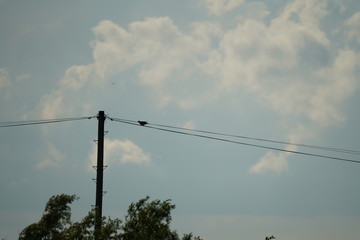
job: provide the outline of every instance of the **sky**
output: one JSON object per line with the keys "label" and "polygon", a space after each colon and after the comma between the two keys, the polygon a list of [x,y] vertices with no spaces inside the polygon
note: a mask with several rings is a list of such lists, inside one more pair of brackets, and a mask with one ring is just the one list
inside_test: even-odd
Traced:
{"label": "sky", "polygon": [[[0,123],[20,121],[86,117],[91,119],[58,123],[0,128],[1,165],[0,170],[0,238],[17,239],[21,230],[40,219],[47,200],[55,194],[75,194],[81,198],[72,204],[73,221],[81,220],[95,202],[95,171],[96,143],[99,111],[106,111],[105,159],[103,215],[124,219],[129,204],[149,195],[151,199],[170,200],[177,206],[172,213],[172,226],[180,235],[191,232],[208,240],[257,240],[274,234],[279,240],[315,239],[319,240],[358,239],[360,235],[360,198],[359,185],[360,167],[359,163],[293,153],[148,128],[110,120],[116,118],[129,121],[148,120],[150,126],[162,125],[242,136],[247,138],[233,138],[221,135],[210,135],[217,138],[280,149],[359,161],[358,151],[349,153],[315,149],[287,143],[294,143],[359,151],[360,93],[360,2],[356,0],[271,0],[263,1],[241,0],[156,0],[118,1],[114,0],[40,1],[0,0]],[[249,138],[282,141],[282,144],[260,141]],[[204,132],[190,132],[200,135]]]}

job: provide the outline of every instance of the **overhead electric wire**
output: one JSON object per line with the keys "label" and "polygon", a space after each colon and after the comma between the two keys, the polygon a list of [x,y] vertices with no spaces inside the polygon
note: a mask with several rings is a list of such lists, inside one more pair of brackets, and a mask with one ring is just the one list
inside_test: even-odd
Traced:
{"label": "overhead electric wire", "polygon": [[5,127],[15,127],[20,126],[37,125],[54,123],[65,122],[81,120],[87,119],[91,119],[95,117],[96,116],[92,116],[90,117],[86,117],[68,118],[48,119],[40,120],[34,120],[16,121],[4,122],[0,122],[0,128]]}
{"label": "overhead electric wire", "polygon": [[[168,129],[159,127],[157,127],[153,124],[139,125],[139,121],[137,121],[115,118],[111,118],[109,117],[110,120],[122,123],[129,124],[137,126],[142,126],[148,128],[167,132],[197,137],[203,138],[220,141],[248,146],[266,149],[277,151],[303,155],[315,157],[324,158],[340,161],[350,162],[355,163],[360,163],[360,160],[356,160],[345,158],[331,156],[313,153],[299,151],[291,150],[268,146],[263,145],[244,142],[237,141],[228,139],[198,134],[185,132],[181,131]],[[156,127],[154,127],[150,125],[154,125]],[[277,141],[278,143],[281,141]],[[182,130],[184,129],[179,128]]]}
{"label": "overhead electric wire", "polygon": [[[347,149],[338,148],[321,146],[317,145],[303,144],[299,143],[289,142],[282,141],[270,139],[251,137],[247,136],[230,134],[226,133],[218,133],[218,132],[202,130],[185,128],[166,125],[161,124],[147,123],[147,126],[165,127],[166,128],[181,130],[192,132],[196,132],[209,134],[223,136],[231,137],[236,138],[240,138],[250,140],[267,142],[271,143],[284,144],[293,146],[297,146],[306,148],[310,148],[319,150],[330,151],[349,154],[360,155],[360,151]],[[135,125],[138,125],[138,121],[130,120],[127,119],[113,118],[119,121],[121,121],[125,123],[131,123]]]}
{"label": "overhead electric wire", "polygon": [[215,135],[232,137],[258,141],[268,142],[273,143],[283,144],[302,147],[315,149],[322,150],[331,151],[350,154],[359,155],[360,155],[360,151],[355,150],[345,149],[330,147],[326,147],[322,146],[305,144],[289,142],[281,141],[270,139],[252,137],[223,133],[221,133],[210,131],[191,129],[179,127],[170,126],[168,125],[156,124],[148,123],[148,125],[149,125],[168,128],[172,129],[176,129],[195,132],[210,134]]}
{"label": "overhead electric wire", "polygon": [[[230,139],[222,138],[194,133],[190,133],[191,131],[200,133],[231,137],[274,143],[298,146],[311,148],[321,150],[340,152],[343,153],[360,154],[360,151],[342,149],[338,148],[325,147],[313,145],[308,145],[304,144],[292,143],[281,141],[272,140],[261,138],[257,138],[238,135],[230,134],[220,133],[209,131],[191,129],[171,126],[158,124],[152,124],[145,121],[138,121],[116,118],[112,118],[107,116],[108,119],[118,122],[137,126],[141,126],[152,129],[157,130],[173,133],[203,138],[225,142],[266,149],[290,153],[330,159],[341,161],[351,162],[356,163],[360,163],[360,160],[356,160],[345,158],[319,154],[285,149],[257,144],[232,140]],[[65,118],[52,119],[36,120],[16,121],[6,122],[0,122],[0,128],[5,127],[12,127],[56,123],[74,121],[87,119],[91,119],[98,116],[91,116],[89,117]]]}

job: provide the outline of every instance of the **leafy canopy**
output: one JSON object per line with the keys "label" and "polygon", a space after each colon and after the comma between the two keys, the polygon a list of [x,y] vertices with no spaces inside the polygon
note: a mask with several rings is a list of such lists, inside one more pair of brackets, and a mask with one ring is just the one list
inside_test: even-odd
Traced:
{"label": "leafy canopy", "polygon": [[[135,203],[130,203],[124,223],[118,218],[114,219],[103,217],[100,238],[103,240],[180,240],[176,231],[170,229],[171,219],[171,211],[175,209],[175,205],[171,204],[171,200],[167,200],[163,201],[157,200],[150,201],[148,196]],[[71,222],[71,209],[69,206],[74,200],[79,199],[74,195],[70,195],[62,194],[51,197],[47,203],[42,218],[36,223],[30,225],[20,232],[19,240],[94,240],[94,234],[95,214],[94,210],[90,211],[80,222]],[[195,237],[191,234],[183,234],[182,240],[201,240],[201,237]]]}

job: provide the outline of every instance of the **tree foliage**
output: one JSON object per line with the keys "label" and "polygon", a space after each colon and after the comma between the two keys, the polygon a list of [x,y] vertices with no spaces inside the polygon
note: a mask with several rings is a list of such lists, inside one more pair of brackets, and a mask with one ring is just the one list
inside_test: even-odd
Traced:
{"label": "tree foliage", "polygon": [[[72,223],[69,227],[64,230],[64,240],[90,240],[94,239],[95,212],[93,209],[88,215],[83,218],[82,221]],[[102,220],[102,229],[101,233],[100,238],[106,240],[111,240],[120,239],[120,235],[119,232],[121,223],[121,219],[114,219],[103,217]]]}
{"label": "tree foliage", "polygon": [[125,218],[125,223],[122,228],[123,232],[122,237],[123,240],[141,240],[145,239],[152,240],[178,240],[177,232],[170,230],[171,217],[170,212],[176,207],[170,203],[170,200],[163,201],[157,200],[149,202],[149,197],[145,198],[141,199],[136,203],[132,203],[129,207],[128,214]]}
{"label": "tree foliage", "polygon": [[68,205],[76,199],[76,195],[68,195],[62,194],[51,197],[47,203],[42,217],[38,223],[34,223],[25,228],[20,234],[19,240],[56,240],[64,239],[64,230],[67,226],[71,224],[70,217],[71,219],[71,210]]}
{"label": "tree foliage", "polygon": [[[114,219],[103,217],[100,238],[103,240],[180,240],[176,231],[170,229],[171,217],[171,211],[175,209],[175,205],[171,204],[171,200],[162,201],[158,200],[151,201],[148,196],[135,203],[130,204],[124,223],[118,218]],[[79,222],[71,222],[71,209],[69,206],[77,197],[73,195],[62,194],[51,197],[47,203],[42,217],[39,222],[30,225],[20,232],[19,240],[94,240],[94,235],[95,213],[93,209]],[[183,236],[182,240],[201,240],[201,237],[195,237],[190,233]]]}

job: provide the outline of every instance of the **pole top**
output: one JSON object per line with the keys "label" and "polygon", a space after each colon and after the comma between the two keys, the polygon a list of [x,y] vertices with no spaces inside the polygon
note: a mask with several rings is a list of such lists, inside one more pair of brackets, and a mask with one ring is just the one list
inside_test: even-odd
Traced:
{"label": "pole top", "polygon": [[105,114],[104,111],[99,111],[98,115],[98,119],[104,119],[105,118]]}

